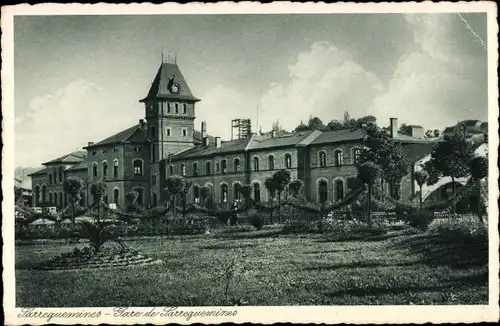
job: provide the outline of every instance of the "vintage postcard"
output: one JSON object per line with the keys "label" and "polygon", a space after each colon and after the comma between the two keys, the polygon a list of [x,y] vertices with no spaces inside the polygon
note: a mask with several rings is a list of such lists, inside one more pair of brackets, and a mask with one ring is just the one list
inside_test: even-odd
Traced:
{"label": "vintage postcard", "polygon": [[498,43],[497,8],[495,2],[466,3],[299,4],[290,2],[191,4],[45,4],[2,7],[2,182],[4,311],[7,325],[33,324],[238,323],[467,323],[499,320],[498,187]]}

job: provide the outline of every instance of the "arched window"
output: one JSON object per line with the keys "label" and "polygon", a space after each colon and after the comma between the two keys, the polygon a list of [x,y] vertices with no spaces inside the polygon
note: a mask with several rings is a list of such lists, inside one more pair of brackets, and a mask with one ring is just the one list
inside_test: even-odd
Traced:
{"label": "arched window", "polygon": [[198,166],[197,162],[195,162],[192,164],[193,176],[198,176]]}
{"label": "arched window", "polygon": [[258,157],[254,157],[253,159],[253,163],[254,171],[259,171],[259,159]]}
{"label": "arched window", "polygon": [[197,185],[196,184],[193,188],[193,202],[195,203],[199,203],[200,201],[200,187]]}
{"label": "arched window", "polygon": [[107,176],[107,162],[105,161],[102,162],[103,170],[103,178],[106,178]]}
{"label": "arched window", "polygon": [[292,167],[292,158],[290,154],[288,153],[287,152],[284,156],[284,161],[286,170],[287,169],[291,169]]}
{"label": "arched window", "polygon": [[139,159],[135,159],[133,162],[133,166],[134,176],[142,176],[143,174],[143,161]]}
{"label": "arched window", "polygon": [[397,200],[401,199],[401,190],[400,183],[390,183],[389,188],[390,186],[390,196],[395,199]]}
{"label": "arched window", "polygon": [[59,195],[59,207],[63,207],[64,196],[62,192],[60,192]]}
{"label": "arched window", "polygon": [[205,173],[207,176],[212,174],[211,163],[210,161],[206,161],[205,166]]}
{"label": "arched window", "polygon": [[233,186],[233,199],[236,200],[240,200],[241,198],[241,184],[237,183],[234,183]]}
{"label": "arched window", "polygon": [[158,205],[157,202],[157,194],[155,193],[153,193],[152,198],[152,203],[153,207],[156,207]]}
{"label": "arched window", "polygon": [[227,172],[227,162],[224,158],[222,161],[221,159],[221,173],[224,174]]}
{"label": "arched window", "polygon": [[34,193],[35,192],[34,201],[34,205],[36,208],[36,205],[40,203],[41,199],[40,201],[40,188],[38,184],[36,187],[35,185],[35,189]]}
{"label": "arched window", "polygon": [[63,179],[63,174],[61,169],[59,172],[59,182],[63,183],[61,182],[65,181]]}
{"label": "arched window", "polygon": [[358,164],[360,155],[361,154],[361,150],[358,148],[353,148],[352,151],[352,161],[353,165],[354,165]]}
{"label": "arched window", "polygon": [[51,174],[49,174],[49,184],[52,184],[53,182],[53,175]]}
{"label": "arched window", "polygon": [[144,203],[143,199],[144,197],[144,192],[143,188],[134,188],[133,190],[137,192],[138,194],[137,201],[136,201],[138,205],[143,205]]}
{"label": "arched window", "polygon": [[118,207],[119,199],[119,190],[118,188],[114,188],[113,193],[113,201]]}
{"label": "arched window", "polygon": [[93,174],[92,172],[92,174],[94,179],[96,179],[98,175],[98,171],[97,162],[93,162],[92,167]]}
{"label": "arched window", "polygon": [[269,155],[268,158],[268,170],[274,170],[274,157],[273,155]]}
{"label": "arched window", "polygon": [[49,193],[49,203],[53,204],[53,194],[51,193]]}
{"label": "arched window", "polygon": [[46,186],[44,185],[42,185],[41,190],[41,200],[39,200],[43,203],[45,203],[47,199],[46,188]]}
{"label": "arched window", "polygon": [[344,197],[344,181],[339,179],[335,181],[335,195],[336,201],[339,201],[343,199]]}
{"label": "arched window", "polygon": [[240,165],[240,161],[239,158],[235,158],[234,161],[234,172],[238,172],[239,170]]}
{"label": "arched window", "polygon": [[343,164],[343,154],[342,150],[338,149],[334,151],[334,162],[335,166],[342,166]]}
{"label": "arched window", "polygon": [[260,184],[258,183],[254,183],[253,186],[253,197],[256,202],[260,202],[261,197],[260,192]]}
{"label": "arched window", "polygon": [[86,198],[85,193],[83,190],[80,194],[80,205],[82,206],[86,206]]}
{"label": "arched window", "polygon": [[227,202],[228,200],[228,186],[225,184],[221,184],[221,202]]}
{"label": "arched window", "polygon": [[169,168],[169,175],[173,175],[174,173],[174,169],[173,165],[170,165]]}
{"label": "arched window", "polygon": [[328,199],[328,186],[326,181],[324,180],[320,180],[318,183],[318,199],[319,203],[323,203],[327,201]]}
{"label": "arched window", "polygon": [[114,178],[118,178],[118,172],[119,164],[118,160],[114,160],[113,165],[113,176]]}
{"label": "arched window", "polygon": [[55,207],[60,207],[58,199],[58,194],[56,191],[54,194],[54,204],[57,206]]}
{"label": "arched window", "polygon": [[186,168],[185,164],[181,164],[181,175],[184,176],[186,175]]}
{"label": "arched window", "polygon": [[318,154],[319,166],[322,167],[326,167],[326,153],[324,151],[320,151]]}

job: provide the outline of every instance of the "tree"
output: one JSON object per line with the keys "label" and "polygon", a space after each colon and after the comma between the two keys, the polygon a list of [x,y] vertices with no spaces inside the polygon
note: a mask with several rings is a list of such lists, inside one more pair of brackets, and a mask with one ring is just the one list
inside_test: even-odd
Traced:
{"label": "tree", "polygon": [[276,192],[277,192],[278,198],[278,210],[279,218],[281,221],[281,199],[282,193],[290,182],[291,176],[290,177],[290,172],[287,170],[280,170],[273,173],[272,177]]}
{"label": "tree", "polygon": [[[269,193],[271,199],[274,199],[276,192],[276,188],[275,179],[271,177],[267,177],[265,180],[264,184],[266,188]],[[272,209],[268,212],[270,212],[270,223],[273,223],[273,213]]]}
{"label": "tree", "polygon": [[387,133],[373,125],[370,125],[365,128],[367,136],[364,142],[365,147],[362,151],[358,161],[358,165],[368,162],[373,162],[380,167],[382,180],[392,183],[399,183],[404,176],[408,174],[410,165],[406,155],[404,152],[401,144],[392,140]]}
{"label": "tree", "polygon": [[302,180],[298,179],[291,181],[289,185],[289,189],[292,196],[298,196],[303,186],[303,184]]}
{"label": "tree", "polygon": [[433,132],[434,136],[435,137],[439,137],[441,133],[440,130],[436,129],[435,128]]}
{"label": "tree", "polygon": [[398,132],[405,135],[411,136],[412,133],[411,126],[407,125],[406,123],[402,123],[399,128]]}
{"label": "tree", "polygon": [[487,177],[488,173],[488,161],[486,157],[481,156],[477,156],[471,159],[470,159],[468,163],[471,176],[476,183],[477,193],[478,191],[477,206],[477,215],[480,222],[483,223],[481,205],[482,207],[481,198],[481,179]]}
{"label": "tree", "polygon": [[358,124],[362,123],[371,124],[376,124],[376,117],[372,115],[366,115],[368,116],[364,116],[358,119],[357,120]]}
{"label": "tree", "polygon": [[132,190],[125,194],[125,198],[127,201],[127,211],[136,211],[137,209],[137,205],[136,205],[139,195],[138,191]]}
{"label": "tree", "polygon": [[93,204],[96,208],[97,212],[97,221],[100,222],[100,209],[103,203],[104,196],[106,196],[108,191],[107,186],[105,183],[101,182],[96,182],[98,183],[93,183],[91,187],[91,193],[93,200]]}
{"label": "tree", "polygon": [[433,130],[429,129],[427,131],[426,129],[425,136],[425,137],[430,138],[434,137],[434,135]]}
{"label": "tree", "polygon": [[240,187],[240,192],[245,202],[245,206],[247,207],[250,205],[250,201],[252,189],[253,188],[249,185],[244,185]]}
{"label": "tree", "polygon": [[18,203],[22,203],[22,193],[23,193],[22,189],[18,187],[14,187],[15,193],[15,201],[16,205]]}
{"label": "tree", "polygon": [[452,180],[452,185],[453,197],[456,193],[455,178],[465,177],[470,171],[468,165],[469,160],[474,157],[474,151],[471,143],[466,141],[463,136],[456,134],[443,141],[438,142],[433,148],[431,152],[431,157],[424,167],[430,175],[433,175],[433,181],[437,179],[441,176],[449,176]]}
{"label": "tree", "polygon": [[371,205],[372,189],[374,184],[379,177],[381,171],[379,166],[373,162],[365,162],[357,167],[358,171],[358,179],[363,183],[367,185],[368,191],[368,209],[367,216],[368,224],[371,224]]}
{"label": "tree", "polygon": [[322,121],[319,117],[312,117],[314,118],[310,118],[307,127],[311,130],[316,130],[325,131],[326,129],[326,128]]}
{"label": "tree", "polygon": [[171,195],[171,206],[175,216],[176,212],[175,205],[176,204],[176,200],[179,194],[181,194],[184,188],[184,179],[183,177],[178,175],[173,175],[175,176],[169,176],[166,181],[166,189]]}
{"label": "tree", "polygon": [[[204,201],[203,205],[210,207],[211,207],[211,188],[207,186],[203,186],[200,190],[201,197],[205,200]],[[210,205],[209,203],[210,201]]]}
{"label": "tree", "polygon": [[327,130],[331,131],[340,130],[345,128],[343,123],[341,121],[335,120],[331,120],[327,125]]}
{"label": "tree", "polygon": [[419,187],[419,199],[420,209],[422,209],[423,195],[422,190],[423,186],[427,180],[428,176],[429,177],[428,173],[424,170],[419,170],[414,173],[414,177]]}
{"label": "tree", "polygon": [[344,128],[357,128],[358,126],[358,122],[357,124],[356,120],[351,118],[348,111],[345,111],[344,114],[344,120],[343,122]]}
{"label": "tree", "polygon": [[183,178],[183,186],[181,191],[183,206],[183,213],[182,211],[183,218],[185,218],[186,210],[187,199],[187,195],[189,191],[192,186],[192,182]]}
{"label": "tree", "polygon": [[295,128],[295,132],[297,132],[304,131],[308,129],[307,125],[304,124],[302,120],[301,123]]}
{"label": "tree", "polygon": [[75,177],[69,177],[64,180],[63,185],[64,192],[68,195],[69,195],[70,199],[71,207],[72,207],[71,212],[72,225],[74,228],[75,222],[75,206],[78,201],[80,198],[80,193],[82,190],[84,186],[84,181],[79,178]]}

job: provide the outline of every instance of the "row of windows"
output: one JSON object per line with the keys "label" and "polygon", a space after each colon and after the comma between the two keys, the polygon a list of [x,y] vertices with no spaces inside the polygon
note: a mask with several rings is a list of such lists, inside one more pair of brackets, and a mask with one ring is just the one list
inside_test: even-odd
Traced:
{"label": "row of windows", "polygon": [[[118,148],[114,147],[113,150],[114,153],[118,152],[119,150]],[[102,152],[104,154],[106,154],[108,151],[108,149],[103,149]],[[92,151],[92,155],[94,156],[97,155],[97,151]],[[139,148],[136,148],[133,150],[138,151],[140,151],[140,150],[141,149]],[[139,149],[139,150],[137,150],[138,149]]]}
{"label": "row of windows", "polygon": [[[218,161],[215,165],[215,172],[224,174],[228,172],[227,160],[223,159],[220,163]],[[284,156],[284,165],[286,169],[292,169],[292,157],[288,152]],[[233,161],[233,172],[240,172],[241,168],[240,159],[236,157]],[[275,170],[275,159],[273,155],[268,155],[268,170]],[[212,161],[205,161],[205,175],[210,175],[213,173],[212,168]],[[260,171],[260,158],[255,156],[253,159],[253,171]],[[198,163],[194,162],[192,165],[192,176],[200,176],[199,170]],[[186,165],[181,163],[180,168],[180,174],[184,176],[186,175]],[[174,174],[174,166],[170,164],[169,169],[169,174],[172,175]]]}
{"label": "row of windows", "polygon": [[[143,174],[143,168],[144,168],[142,159],[134,159],[133,162],[133,170],[134,176],[142,176]],[[114,159],[113,164],[112,177],[116,179],[117,177],[118,179],[119,168],[119,164],[118,160]],[[107,179],[108,175],[108,165],[107,161],[103,161],[102,164],[102,177]],[[98,163],[93,161],[92,166],[92,175],[95,180],[98,176]]]}
{"label": "row of windows", "polygon": [[[202,194],[200,186],[194,184],[193,189],[193,202],[198,203],[203,202],[204,205],[206,200],[211,200],[212,195],[211,186],[209,193]],[[228,202],[229,198],[228,193],[228,185],[224,183],[220,183],[220,202],[224,203]],[[241,184],[237,182],[233,184],[233,200],[238,201],[242,199],[241,188]],[[255,201],[260,202],[261,197],[260,194],[260,183],[254,183],[252,187],[253,189],[253,197]]]}
{"label": "row of windows", "polygon": [[[334,166],[340,166],[344,165],[343,152],[342,150],[338,149],[334,151]],[[318,166],[321,167],[326,167],[327,165],[327,156],[326,151],[320,151],[318,154]],[[352,149],[352,165],[356,165],[359,160],[359,158],[361,154],[361,149],[357,148],[353,148],[355,149]]]}
{"label": "row of windows", "polygon": [[187,104],[185,103],[181,103],[161,102],[161,107],[162,111],[166,111],[167,114],[172,114],[170,113],[179,114],[181,111],[182,113],[183,114],[187,114]]}
{"label": "row of windows", "polygon": [[[35,186],[35,192],[34,196],[35,204],[44,203],[46,202],[54,204],[56,206],[61,207],[64,205],[68,204],[68,200],[69,196],[64,197],[64,192],[47,192],[46,185],[40,186]],[[79,204],[83,206],[85,205],[85,192],[81,192],[80,197]]]}
{"label": "row of windows", "polygon": [[[156,128],[155,126],[151,126],[150,133],[150,137],[154,139],[155,137],[156,139]],[[187,129],[188,128],[181,128],[181,133],[182,137],[187,137],[188,134]],[[172,131],[171,127],[167,127],[165,130],[166,132],[166,136],[168,137],[172,136]]]}
{"label": "row of windows", "polygon": [[49,173],[48,178],[49,179],[48,182],[50,184],[56,183],[60,183],[64,181],[63,178],[63,172],[61,171],[57,172],[59,173],[54,173],[54,175],[51,173]]}

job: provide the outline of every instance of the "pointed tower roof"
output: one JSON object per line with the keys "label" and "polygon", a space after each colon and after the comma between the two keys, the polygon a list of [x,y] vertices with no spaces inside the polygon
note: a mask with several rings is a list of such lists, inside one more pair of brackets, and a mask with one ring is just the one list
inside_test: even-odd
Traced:
{"label": "pointed tower roof", "polygon": [[[176,63],[162,63],[154,79],[150,89],[146,97],[139,102],[144,102],[153,99],[173,99],[194,101],[196,102],[201,100],[195,97],[194,97],[185,79]],[[174,90],[172,87],[175,85]],[[178,91],[175,91],[176,87]]]}

